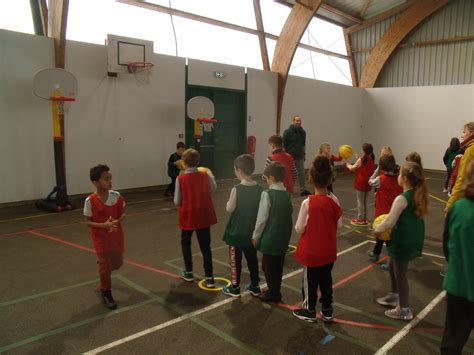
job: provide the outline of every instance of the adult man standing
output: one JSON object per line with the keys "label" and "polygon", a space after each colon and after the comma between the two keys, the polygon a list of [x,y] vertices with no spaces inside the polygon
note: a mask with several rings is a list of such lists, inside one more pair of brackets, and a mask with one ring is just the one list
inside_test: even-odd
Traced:
{"label": "adult man standing", "polygon": [[288,129],[285,130],[283,136],[283,144],[286,151],[288,153],[293,157],[298,174],[298,178],[299,182],[301,195],[304,196],[311,194],[305,187],[305,182],[306,178],[304,166],[305,156],[306,134],[305,130],[302,127],[302,121],[300,115],[295,115],[293,118],[293,122]]}

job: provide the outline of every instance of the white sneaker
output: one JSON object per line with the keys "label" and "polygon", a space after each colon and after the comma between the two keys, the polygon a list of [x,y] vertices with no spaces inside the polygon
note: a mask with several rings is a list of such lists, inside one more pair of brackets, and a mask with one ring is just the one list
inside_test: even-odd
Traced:
{"label": "white sneaker", "polygon": [[378,298],[377,297],[376,302],[381,305],[385,306],[389,306],[394,307],[398,306],[399,301],[399,297],[398,294],[392,293],[390,291],[390,293],[385,296],[386,297]]}
{"label": "white sneaker", "polygon": [[443,191],[444,193],[448,192],[448,189],[444,188]]}
{"label": "white sneaker", "polygon": [[389,310],[386,311],[385,314],[388,317],[394,319],[398,319],[408,321],[413,319],[414,317],[412,312],[410,308],[409,307],[405,308],[400,308],[402,307],[398,306],[396,308]]}

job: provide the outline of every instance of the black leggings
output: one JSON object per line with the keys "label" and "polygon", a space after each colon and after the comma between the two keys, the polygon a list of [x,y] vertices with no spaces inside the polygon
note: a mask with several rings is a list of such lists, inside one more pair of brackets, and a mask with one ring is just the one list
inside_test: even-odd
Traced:
{"label": "black leggings", "polygon": [[399,301],[400,307],[404,308],[409,307],[408,301],[409,293],[409,288],[407,276],[408,267],[409,261],[396,260],[390,257],[390,266],[389,268],[391,280],[391,292],[399,294]]}
{"label": "black leggings", "polygon": [[[210,227],[207,228],[196,230],[197,237],[203,259],[203,264],[205,272],[205,277],[213,277],[213,269],[212,256],[210,234]],[[194,230],[182,230],[181,239],[181,245],[184,262],[186,271],[191,272],[193,271],[193,267],[191,247],[191,240]]]}

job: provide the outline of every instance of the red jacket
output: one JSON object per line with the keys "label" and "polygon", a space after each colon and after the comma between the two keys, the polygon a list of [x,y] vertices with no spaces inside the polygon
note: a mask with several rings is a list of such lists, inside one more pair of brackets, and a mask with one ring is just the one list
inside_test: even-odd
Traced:
{"label": "red jacket", "polygon": [[294,191],[293,187],[294,183],[292,170],[294,165],[294,161],[293,157],[289,154],[282,151],[276,153],[272,153],[271,158],[272,161],[274,161],[282,163],[285,167],[285,176],[284,185],[286,189],[289,193],[293,193]]}
{"label": "red jacket", "polygon": [[[124,252],[124,239],[122,227],[120,224],[117,229],[110,232],[105,229],[96,228],[90,227],[91,235],[94,246],[97,253],[118,252]],[[124,200],[122,196],[120,196],[117,202],[112,206],[108,206],[104,204],[96,193],[92,193],[89,197],[92,213],[91,221],[98,223],[105,223],[111,216],[114,220],[120,218],[124,210]]]}
{"label": "red jacket", "polygon": [[403,188],[398,185],[398,176],[393,176],[387,175],[383,173],[379,175],[380,181],[380,186],[377,190],[376,196],[375,213],[375,218],[383,214],[388,214],[390,210],[394,200],[397,196],[403,192]]}
{"label": "red jacket", "polygon": [[308,219],[305,231],[300,238],[295,255],[298,262],[307,267],[313,267],[322,266],[334,262],[337,258],[337,241],[336,237],[338,220],[342,215],[341,207],[332,199],[328,196],[324,195],[310,195],[308,203]]}
{"label": "red jacket", "polygon": [[181,202],[179,208],[179,227],[183,230],[194,230],[206,228],[217,223],[217,220],[211,196],[211,187],[209,182],[209,178],[206,172],[198,172],[194,173],[186,173],[178,176],[179,185],[181,196]]}
{"label": "red jacket", "polygon": [[365,165],[362,164],[356,171],[354,186],[356,190],[361,191],[367,192],[371,191],[371,187],[368,182],[375,169],[375,167],[374,160],[370,157],[369,156]]}

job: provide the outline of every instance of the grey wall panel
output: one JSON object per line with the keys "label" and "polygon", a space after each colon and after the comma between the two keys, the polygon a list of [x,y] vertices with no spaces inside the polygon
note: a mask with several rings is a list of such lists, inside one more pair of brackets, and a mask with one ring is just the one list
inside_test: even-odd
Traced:
{"label": "grey wall panel", "polygon": [[[474,39],[469,41],[448,43],[427,46],[407,47],[399,48],[385,66],[376,84],[377,87],[427,86],[440,85],[457,85],[474,83]],[[408,36],[404,43],[411,43],[474,35],[474,0],[451,0],[447,5],[423,23]],[[358,77],[360,78],[362,68],[368,58],[369,52],[360,52],[356,51],[365,48],[373,48],[389,27],[401,15],[396,15],[369,28],[351,35]]]}

